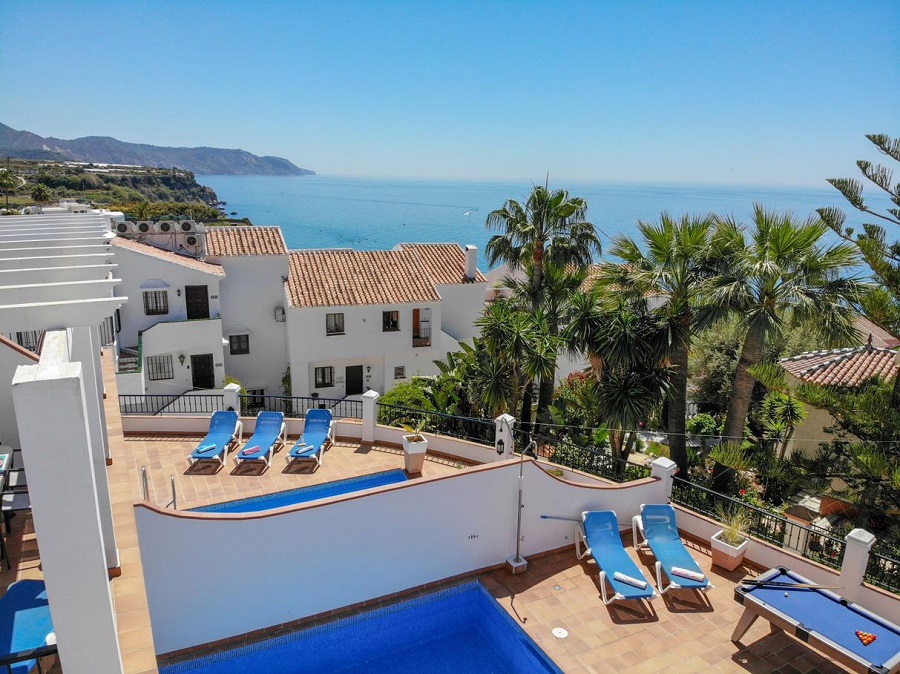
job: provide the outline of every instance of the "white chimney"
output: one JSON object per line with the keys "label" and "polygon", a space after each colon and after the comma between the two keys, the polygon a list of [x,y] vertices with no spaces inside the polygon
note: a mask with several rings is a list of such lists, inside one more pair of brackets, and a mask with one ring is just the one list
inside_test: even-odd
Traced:
{"label": "white chimney", "polygon": [[467,280],[474,280],[477,274],[478,247],[471,245],[466,245],[465,248],[466,259],[465,268],[465,276]]}

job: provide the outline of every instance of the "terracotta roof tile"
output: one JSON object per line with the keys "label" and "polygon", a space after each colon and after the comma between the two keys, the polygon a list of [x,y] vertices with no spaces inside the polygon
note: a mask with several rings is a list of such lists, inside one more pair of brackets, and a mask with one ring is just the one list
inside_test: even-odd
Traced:
{"label": "terracotta roof tile", "polygon": [[470,280],[465,277],[466,253],[459,245],[450,243],[439,244],[403,243],[396,247],[401,250],[409,250],[415,254],[435,284],[486,283],[486,278],[477,268],[474,280]]}
{"label": "terracotta roof tile", "polygon": [[123,237],[118,236],[111,241],[114,246],[152,257],[212,275],[224,277],[225,273],[220,265],[205,262],[197,259]]}
{"label": "terracotta roof tile", "polygon": [[[469,283],[464,277],[465,263],[465,252],[456,244],[403,244],[390,251],[357,251],[348,249],[290,251],[290,272],[286,290],[292,307],[367,305],[441,301],[435,285]],[[476,276],[475,282],[486,283],[480,271]]]}
{"label": "terracotta roof tile", "polygon": [[870,338],[872,346],[893,349],[900,346],[900,340],[881,327],[864,316],[858,316],[854,322],[854,326],[864,342],[868,342]]}
{"label": "terracotta roof tile", "polygon": [[780,364],[790,373],[804,382],[823,385],[856,386],[877,376],[887,380],[892,380],[897,376],[900,368],[895,360],[898,353],[894,350],[869,346],[807,353],[781,360]]}
{"label": "terracotta roof tile", "polygon": [[279,255],[286,255],[288,251],[281,229],[277,227],[247,226],[208,226],[205,231],[207,255],[213,257]]}

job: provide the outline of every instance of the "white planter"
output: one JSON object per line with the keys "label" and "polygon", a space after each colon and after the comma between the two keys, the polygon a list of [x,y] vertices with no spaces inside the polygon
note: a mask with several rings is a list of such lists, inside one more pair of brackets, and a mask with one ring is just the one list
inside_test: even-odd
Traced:
{"label": "white planter", "polygon": [[730,571],[735,570],[743,561],[750,540],[745,539],[739,546],[735,547],[728,544],[721,540],[722,530],[718,530],[711,538],[712,564]]}
{"label": "white planter", "polygon": [[415,437],[407,435],[402,437],[406,472],[412,474],[417,474],[422,472],[425,457],[428,445],[428,440],[424,438],[420,441],[413,441],[409,438]]}

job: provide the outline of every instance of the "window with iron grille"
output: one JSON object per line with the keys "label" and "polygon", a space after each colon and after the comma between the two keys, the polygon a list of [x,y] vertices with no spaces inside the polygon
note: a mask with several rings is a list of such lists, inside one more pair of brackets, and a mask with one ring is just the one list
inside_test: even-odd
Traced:
{"label": "window with iron grille", "polygon": [[395,366],[394,369],[394,379],[405,379],[405,366]]}
{"label": "window with iron grille", "polygon": [[249,354],[250,352],[249,341],[249,337],[248,333],[243,335],[235,335],[229,336],[230,354],[232,355]]}
{"label": "window with iron grille", "polygon": [[144,307],[145,315],[164,315],[169,313],[168,304],[168,295],[166,290],[156,290],[152,291],[147,291],[143,292]]}
{"label": "window with iron grille", "polygon": [[392,331],[399,331],[399,311],[385,311],[383,314],[383,332]]}
{"label": "window with iron grille", "polygon": [[330,313],[326,315],[326,335],[344,334],[344,313]]}
{"label": "window with iron grille", "polygon": [[166,355],[164,356],[155,356],[147,357],[146,364],[149,379],[152,380],[174,379],[172,355]]}
{"label": "window with iron grille", "polygon": [[334,369],[331,365],[326,367],[315,367],[315,388],[329,387],[333,386],[334,374]]}

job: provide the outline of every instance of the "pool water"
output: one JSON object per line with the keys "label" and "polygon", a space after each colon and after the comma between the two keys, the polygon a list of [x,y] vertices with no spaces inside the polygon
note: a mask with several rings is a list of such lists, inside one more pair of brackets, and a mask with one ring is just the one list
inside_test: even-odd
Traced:
{"label": "pool water", "polygon": [[218,674],[244,672],[265,672],[269,674],[380,674],[541,674],[562,672],[478,582],[466,584],[291,634],[161,668],[159,674]]}
{"label": "pool water", "polygon": [[401,482],[408,480],[405,471],[397,469],[354,478],[331,482],[244,499],[193,508],[192,511],[218,513],[242,513],[263,511],[368,489]]}

